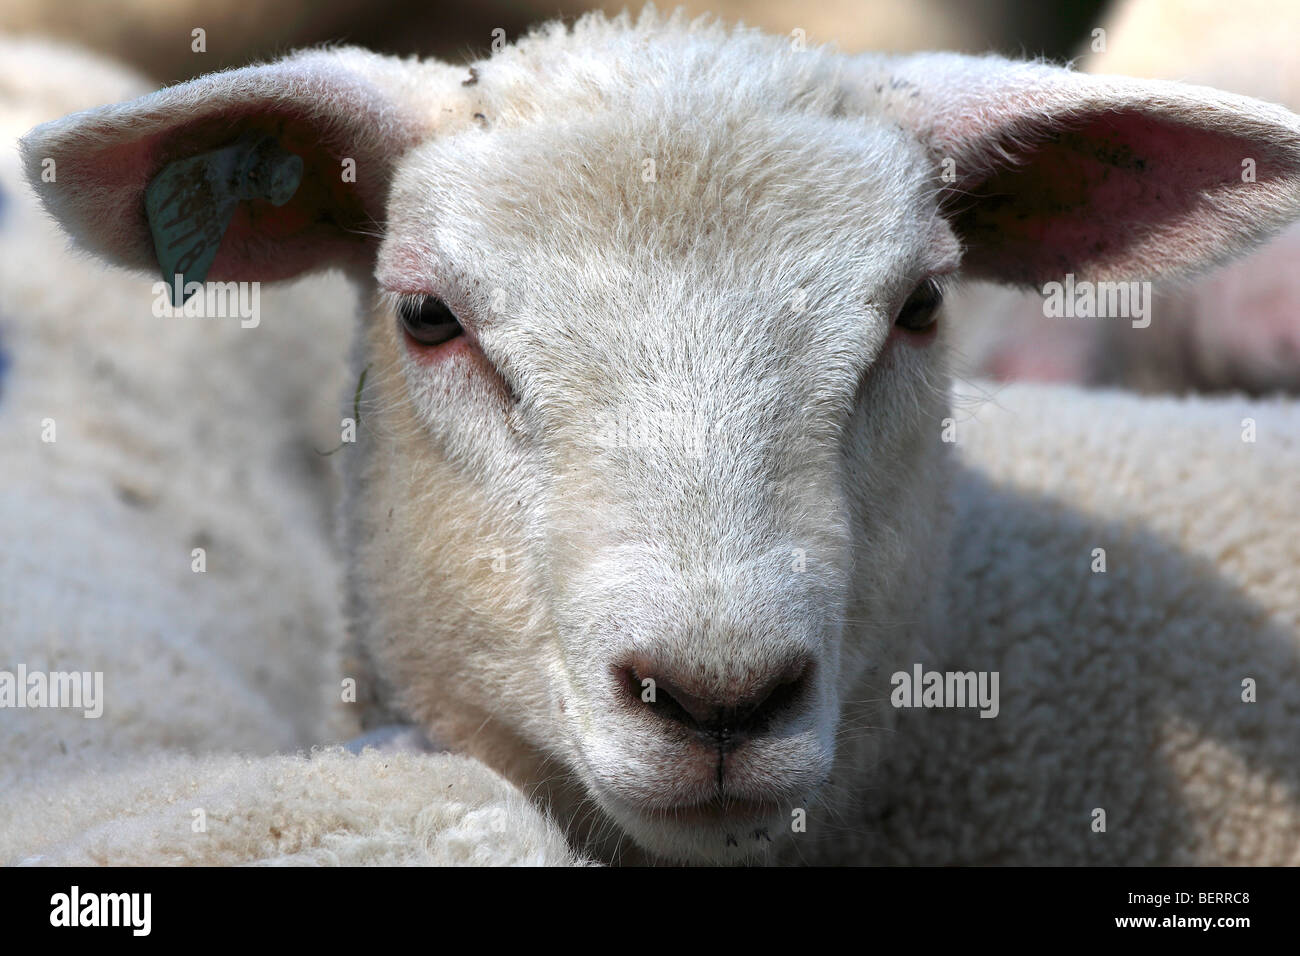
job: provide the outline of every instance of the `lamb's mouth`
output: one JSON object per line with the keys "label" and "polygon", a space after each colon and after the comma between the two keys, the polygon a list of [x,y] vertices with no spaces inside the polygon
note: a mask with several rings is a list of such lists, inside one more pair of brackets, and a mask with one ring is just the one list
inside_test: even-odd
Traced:
{"label": "lamb's mouth", "polygon": [[730,798],[715,798],[706,801],[662,808],[638,809],[638,813],[649,821],[681,825],[762,824],[783,816],[784,808],[772,802]]}
{"label": "lamb's mouth", "polygon": [[714,798],[702,801],[655,807],[625,803],[613,816],[623,828],[653,859],[681,864],[731,864],[759,859],[774,849],[788,827],[786,805],[774,801],[732,798]]}
{"label": "lamb's mouth", "polygon": [[791,831],[792,814],[805,805],[824,780],[824,776],[813,772],[793,785],[790,781],[775,781],[768,788],[750,781],[747,793],[731,793],[698,780],[692,788],[682,774],[673,777],[678,786],[654,790],[635,778],[628,782],[615,777],[603,779],[591,770],[585,751],[578,750],[581,768],[587,772],[584,789],[616,826],[654,859],[682,863],[729,864],[763,857]]}

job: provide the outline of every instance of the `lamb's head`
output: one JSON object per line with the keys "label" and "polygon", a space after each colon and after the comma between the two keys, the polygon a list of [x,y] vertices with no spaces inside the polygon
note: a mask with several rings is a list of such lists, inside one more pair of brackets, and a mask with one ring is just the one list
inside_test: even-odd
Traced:
{"label": "lamb's head", "polygon": [[[257,129],[305,158],[302,186],[281,208],[257,199],[235,213],[211,272],[212,279],[277,278],[329,263],[351,267],[375,292],[357,351],[361,440],[344,450],[353,617],[383,698],[447,743],[480,755],[525,784],[543,784],[574,821],[611,822],[653,856],[706,860],[742,859],[781,841],[795,812],[847,788],[840,767],[865,767],[887,682],[935,611],[934,585],[944,574],[946,378],[938,303],[944,281],[959,269],[1021,283],[1192,268],[1282,223],[1295,212],[1300,126],[1283,110],[1207,91],[1091,78],[1040,65],[951,56],[846,59],[742,31],[589,19],[570,32],[554,27],[467,70],[334,50],[195,81],[126,106],[71,118],[28,137],[28,164],[49,205],[87,246],[133,266],[155,261],[140,196],[159,168]],[[56,159],[57,179],[40,183],[44,158]],[[1242,159],[1255,160],[1256,182],[1242,184]]]}
{"label": "lamb's head", "polygon": [[[511,88],[499,65],[479,69],[491,131],[432,142],[413,151],[394,181],[378,272],[380,288],[403,296],[404,333],[387,313],[372,324],[369,353],[380,414],[371,440],[402,434],[401,447],[366,455],[361,490],[385,511],[356,538],[365,569],[386,566],[395,526],[408,536],[397,553],[426,555],[391,597],[368,602],[367,621],[383,635],[408,634],[389,665],[430,670],[412,689],[444,686],[450,661],[426,654],[432,620],[444,614],[485,653],[457,658],[489,663],[504,715],[580,777],[592,796],[646,845],[686,854],[692,845],[747,852],[824,782],[832,761],[841,689],[875,654],[841,656],[845,620],[909,620],[921,581],[914,563],[933,553],[910,527],[933,517],[939,442],[927,440],[944,404],[932,323],[938,281],[958,265],[958,241],[938,215],[920,146],[895,129],[812,114],[745,115],[723,78],[678,90],[666,75],[607,104],[583,104],[567,92],[526,118],[490,91]],[[426,691],[410,695],[435,721],[445,703]],[[877,568],[855,591],[850,571],[861,559]],[[912,332],[893,326],[905,302]],[[854,555],[853,541],[873,541],[872,554]],[[550,118],[568,102],[565,122]]]}

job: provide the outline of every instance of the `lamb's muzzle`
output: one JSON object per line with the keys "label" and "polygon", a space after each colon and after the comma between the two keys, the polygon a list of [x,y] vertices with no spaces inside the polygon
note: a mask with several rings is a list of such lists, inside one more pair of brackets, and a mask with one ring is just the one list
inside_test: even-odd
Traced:
{"label": "lamb's muzzle", "polygon": [[750,674],[748,680],[716,688],[710,687],[705,676],[642,660],[618,669],[618,675],[633,704],[648,704],[650,711],[673,727],[684,726],[703,744],[717,749],[720,757],[735,750],[748,738],[768,732],[772,723],[804,697],[809,660],[801,657],[771,672]]}
{"label": "lamb's muzzle", "polygon": [[[700,674],[668,669],[641,658],[631,666],[617,668],[617,677],[627,693],[628,706],[648,712],[680,752],[678,773],[664,776],[661,791],[643,793],[629,808],[653,828],[719,829],[722,848],[741,849],[738,831],[745,835],[746,849],[770,842],[776,827],[789,817],[794,803],[802,802],[808,775],[820,777],[814,752],[803,766],[796,764],[799,755],[786,736],[815,706],[809,657],[801,656],[783,667],[718,687]],[[762,764],[773,751],[783,753],[792,765],[778,769]],[[705,783],[711,772],[713,788]]]}
{"label": "lamb's muzzle", "polygon": [[792,813],[809,802],[826,778],[829,764],[827,743],[816,731],[835,720],[826,701],[818,697],[812,676],[816,669],[805,655],[776,670],[747,674],[740,680],[717,683],[698,673],[664,668],[640,657],[634,665],[612,667],[615,685],[622,694],[621,718],[605,732],[589,735],[578,744],[594,780],[591,789],[598,803],[643,845],[655,847],[665,855],[721,860],[733,859],[765,849],[784,830]]}
{"label": "lamb's muzzle", "polygon": [[[790,744],[799,731],[814,723],[817,701],[811,679],[812,667],[808,655],[800,655],[782,667],[752,672],[734,680],[717,682],[710,675],[638,657],[633,663],[613,668],[615,681],[624,694],[624,710],[661,741],[670,770],[648,786],[634,774],[612,783],[627,808],[655,820],[676,823],[721,823],[785,816],[791,798],[799,798],[809,775],[818,776],[816,749],[800,760],[799,748]],[[790,766],[774,767],[769,759],[774,751],[782,753]]]}

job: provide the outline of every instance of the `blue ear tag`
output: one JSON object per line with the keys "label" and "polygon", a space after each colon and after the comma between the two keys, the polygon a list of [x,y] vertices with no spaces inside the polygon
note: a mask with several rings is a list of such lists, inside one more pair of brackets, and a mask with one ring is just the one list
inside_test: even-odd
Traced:
{"label": "blue ear tag", "polygon": [[283,150],[272,136],[250,132],[229,146],[170,163],[152,179],[145,192],[146,211],[162,276],[172,289],[173,307],[184,303],[184,288],[191,282],[204,282],[239,201],[262,198],[282,207],[293,196],[302,180],[303,164],[301,157]]}

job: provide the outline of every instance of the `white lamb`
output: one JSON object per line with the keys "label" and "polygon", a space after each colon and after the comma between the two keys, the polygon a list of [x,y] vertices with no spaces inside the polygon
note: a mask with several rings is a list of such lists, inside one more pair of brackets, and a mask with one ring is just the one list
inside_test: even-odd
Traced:
{"label": "white lamb", "polygon": [[[1131,399],[1022,389],[971,419],[947,389],[939,292],[956,272],[1028,284],[1185,272],[1225,258],[1300,215],[1300,120],[1281,108],[1203,88],[1085,76],[1040,64],[948,55],[841,57],[781,39],[651,15],[549,27],[467,70],[334,48],[205,78],[38,128],[23,143],[29,179],[80,244],[130,268],[157,270],[142,194],[160,169],[257,131],[304,159],[303,183],[283,207],[255,199],[235,213],[209,278],[275,280],[335,264],[351,272],[370,300],[353,360],[364,417],[357,444],[345,448],[349,599],[360,685],[377,721],[398,714],[450,747],[483,760],[557,810],[575,844],[604,859],[973,861],[1300,862],[1296,767],[1299,504],[1293,491],[1300,417],[1293,404],[1142,405]],[[895,709],[900,680],[920,669],[999,673],[1001,697],[984,710]],[[1258,182],[1242,184],[1241,157],[1257,159]],[[43,160],[57,162],[57,181],[41,181]]]}

